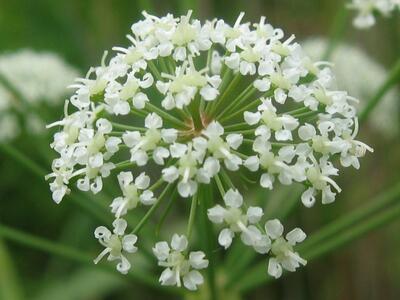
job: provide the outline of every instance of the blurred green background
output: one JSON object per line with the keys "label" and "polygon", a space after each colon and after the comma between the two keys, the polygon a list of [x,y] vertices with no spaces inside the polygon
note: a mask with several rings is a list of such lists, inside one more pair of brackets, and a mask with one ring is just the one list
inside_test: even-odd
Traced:
{"label": "blurred green background", "polygon": [[[241,10],[246,12],[245,21],[257,21],[261,15],[265,15],[270,23],[286,32],[295,34],[298,40],[316,36],[331,36],[332,28],[336,14],[344,4],[335,0],[237,0],[223,1],[219,0],[185,1],[79,0],[58,1],[52,0],[0,0],[0,53],[25,48],[57,52],[84,75],[90,66],[98,65],[104,50],[109,50],[116,45],[127,45],[126,35],[130,30],[131,24],[139,19],[141,10],[160,15],[170,12],[175,14],[184,13],[190,8],[194,10],[194,16],[201,19],[219,17],[233,23]],[[242,299],[400,299],[400,221],[398,220],[377,231],[308,265],[292,275],[246,294]],[[104,272],[92,267],[84,267],[72,262],[4,240],[0,240],[0,291],[5,299],[72,299],[164,299],[169,297],[119,276]],[[0,158],[0,222],[27,232],[69,245],[96,256],[99,248],[92,232],[98,223],[67,200],[58,206],[53,202],[46,182],[33,176],[22,167],[3,154]],[[361,139],[375,148],[375,153],[364,158],[359,171],[349,168],[343,171],[338,181],[344,190],[333,205],[325,206],[317,205],[312,209],[298,208],[287,221],[288,228],[299,225],[311,233],[350,210],[355,210],[399,179],[400,155],[400,145],[398,137],[387,139],[366,124],[361,131]],[[360,31],[352,28],[350,15],[347,28],[342,39],[362,48],[377,61],[389,68],[400,54],[400,17],[396,16],[390,19],[379,18],[378,25],[367,31]],[[50,167],[35,154],[35,140],[22,137],[14,144],[49,171]],[[4,291],[4,287],[13,289],[16,298],[9,298]],[[55,115],[52,121],[58,120],[62,110],[59,115]]]}

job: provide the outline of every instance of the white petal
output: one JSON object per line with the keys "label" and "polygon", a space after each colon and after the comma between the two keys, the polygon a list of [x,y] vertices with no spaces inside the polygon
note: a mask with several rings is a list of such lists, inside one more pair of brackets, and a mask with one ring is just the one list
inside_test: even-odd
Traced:
{"label": "white petal", "polygon": [[278,261],[274,258],[270,258],[269,260],[268,267],[268,274],[275,278],[277,278],[281,277],[282,273],[282,268]]}
{"label": "white petal", "polygon": [[127,222],[123,219],[116,219],[112,224],[114,228],[113,232],[118,235],[122,236],[124,233],[127,227]]}
{"label": "white petal", "polygon": [[159,281],[161,284],[162,285],[171,286],[177,284],[176,278],[177,280],[176,271],[172,271],[172,270],[168,268],[164,270],[160,276]]}
{"label": "white petal", "polygon": [[126,146],[127,146],[130,148],[134,147],[135,145],[139,143],[141,137],[140,132],[136,131],[127,131],[122,135],[122,139]]}
{"label": "white petal", "polygon": [[265,188],[270,189],[274,188],[273,187],[274,177],[271,175],[267,173],[263,173],[260,179],[260,185]]}
{"label": "white petal", "polygon": [[178,131],[175,129],[171,128],[169,129],[162,129],[161,132],[162,139],[167,143],[173,143],[177,139]]}
{"label": "white petal", "polygon": [[210,177],[212,177],[220,171],[220,165],[218,160],[213,157],[208,157],[205,161],[203,165],[203,168],[208,172]]}
{"label": "white petal", "polygon": [[284,228],[280,221],[278,219],[274,219],[266,222],[265,226],[265,230],[269,237],[270,236],[272,239],[276,239],[282,236]]}
{"label": "white petal", "polygon": [[220,232],[220,233],[218,237],[218,243],[226,249],[229,248],[232,242],[232,240],[234,236],[234,234],[230,229],[226,228]]}
{"label": "white petal", "polygon": [[206,258],[205,260],[205,256],[204,252],[200,251],[194,251],[196,252],[191,252],[189,256],[189,261],[192,267],[196,269],[203,269],[208,267],[209,262]]}
{"label": "white petal", "polygon": [[133,102],[133,106],[137,109],[144,109],[146,102],[150,101],[149,100],[146,94],[139,92],[134,96],[132,100]]}
{"label": "white petal", "polygon": [[243,203],[243,198],[241,194],[240,194],[238,190],[229,189],[223,197],[225,202],[227,206],[237,208],[241,207]]}
{"label": "white petal", "polygon": [[229,134],[228,136],[227,134],[226,140],[230,147],[236,150],[242,143],[243,142],[243,138],[242,134]]}
{"label": "white petal", "polygon": [[[148,160],[148,156],[146,152],[142,150],[138,150],[136,151],[131,151],[131,161],[136,163],[139,166],[143,166],[147,164]],[[131,150],[133,150],[132,148]]]}
{"label": "white petal", "polygon": [[306,233],[305,235],[304,231],[299,228],[296,228],[286,234],[286,238],[291,245],[294,245],[301,242],[306,238]]}
{"label": "white petal", "polygon": [[254,207],[250,206],[247,211],[247,215],[249,222],[253,224],[259,222],[263,215],[264,215],[263,211],[261,207]]}
{"label": "white petal", "polygon": [[189,182],[179,182],[177,188],[179,193],[182,197],[186,198],[195,194],[197,190],[197,184],[195,181],[191,180],[187,181]]}
{"label": "white petal", "polygon": [[140,196],[140,201],[145,205],[153,205],[156,201],[157,200],[154,196],[153,192],[149,190],[145,190]]}
{"label": "white petal", "polygon": [[162,176],[163,180],[169,183],[171,183],[178,179],[179,175],[179,171],[178,170],[175,166],[171,166],[171,167],[166,168],[162,170]]}
{"label": "white petal", "polygon": [[112,127],[111,123],[107,119],[101,118],[96,121],[96,125],[98,129],[99,132],[102,133],[107,134],[111,132],[112,131]]}
{"label": "white petal", "polygon": [[155,113],[150,113],[150,114],[146,116],[145,121],[145,127],[150,129],[151,128],[155,129],[160,128],[162,127],[163,123],[163,122],[160,116],[159,116]]}
{"label": "white petal", "polygon": [[175,158],[179,158],[183,156],[186,152],[187,150],[187,146],[188,145],[179,143],[175,143],[170,146],[170,150],[171,156]]}
{"label": "white petal", "polygon": [[290,130],[284,129],[285,130],[280,130],[275,132],[275,137],[277,141],[285,141],[292,140],[292,135]]}
{"label": "white petal", "polygon": [[258,170],[259,168],[259,160],[257,156],[249,156],[244,162],[244,166],[250,170],[250,171],[254,172]]}
{"label": "white petal", "polygon": [[131,267],[131,265],[127,259],[122,255],[120,257],[121,260],[120,263],[117,264],[117,270],[122,274],[127,274]]}
{"label": "white petal", "polygon": [[137,241],[137,236],[133,234],[128,234],[130,235],[125,235],[122,240],[122,244],[123,248],[126,252],[133,253],[137,251],[137,246],[136,248],[135,244]]}
{"label": "white petal", "polygon": [[307,141],[311,139],[316,135],[316,131],[314,127],[310,124],[306,124],[304,125],[299,127],[298,132],[299,137],[304,141]]}
{"label": "white petal", "polygon": [[108,229],[104,226],[100,226],[98,227],[97,227],[94,233],[96,239],[108,239],[110,238],[112,233],[111,233],[109,229]]}
{"label": "white petal", "polygon": [[172,249],[176,251],[182,252],[183,251],[187,248],[188,244],[188,242],[187,238],[183,235],[174,234],[172,238],[171,245]]}
{"label": "white petal", "polygon": [[154,254],[157,258],[158,260],[163,261],[167,259],[169,255],[170,251],[170,248],[167,242],[163,241],[161,242],[157,242],[153,248],[152,249]]}
{"label": "white petal", "polygon": [[148,176],[143,172],[135,179],[135,184],[137,187],[138,188],[142,190],[147,189],[150,184],[150,177]]}
{"label": "white petal", "polygon": [[219,94],[219,93],[218,89],[215,88],[208,85],[204,87],[200,90],[200,95],[205,99],[203,100],[210,101],[215,100]]}
{"label": "white petal", "polygon": [[215,206],[207,210],[207,214],[210,221],[214,223],[219,224],[223,222],[224,216],[224,215],[226,211],[222,206],[218,205]]}
{"label": "white petal", "polygon": [[250,125],[254,125],[258,123],[260,121],[261,115],[259,112],[254,112],[256,113],[246,111],[245,113],[244,111],[244,119],[246,123]]}
{"label": "white petal", "polygon": [[159,165],[164,165],[164,159],[168,158],[170,153],[169,153],[168,149],[167,149],[163,147],[157,147],[153,152],[153,160]]}
{"label": "white petal", "polygon": [[183,282],[185,287],[189,290],[193,291],[197,290],[197,286],[203,284],[204,280],[202,275],[198,271],[194,270],[192,271],[191,271],[183,277]]}
{"label": "white petal", "polygon": [[309,188],[305,191],[304,191],[301,197],[301,200],[304,206],[308,207],[312,207],[315,204],[316,200],[314,195],[315,191],[314,188]]}
{"label": "white petal", "polygon": [[259,79],[255,80],[253,84],[255,88],[261,92],[265,92],[269,90],[271,85],[271,82],[265,78],[263,79]]}

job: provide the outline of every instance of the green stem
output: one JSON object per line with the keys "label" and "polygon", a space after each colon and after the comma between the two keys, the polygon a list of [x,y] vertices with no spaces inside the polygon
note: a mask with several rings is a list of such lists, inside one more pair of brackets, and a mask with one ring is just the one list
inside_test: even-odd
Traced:
{"label": "green stem", "polygon": [[224,123],[230,120],[231,120],[239,115],[243,114],[244,112],[249,110],[259,105],[260,103],[260,98],[257,98],[257,99],[250,102],[250,103],[238,110],[236,112],[229,115],[227,115],[223,118],[220,119],[220,123]]}
{"label": "green stem", "polygon": [[167,184],[167,185],[162,192],[155,203],[153,205],[146,213],[144,216],[137,225],[132,232],[132,234],[138,234],[142,228],[160,205],[170,187],[171,187],[171,184]]}
{"label": "green stem", "polygon": [[310,237],[303,243],[299,247],[299,249],[303,249],[305,250],[314,246],[315,245],[319,245],[323,242],[325,238],[336,235],[342,230],[349,228],[354,224],[366,218],[375,212],[379,211],[388,206],[394,200],[400,197],[400,182],[383,194],[378,196],[377,198],[371,201],[363,207],[357,209],[351,213],[338,219],[337,221],[325,226],[325,227]]}
{"label": "green stem", "polygon": [[197,192],[194,196],[193,194],[191,205],[189,218],[187,230],[187,238],[189,241],[192,233],[193,227],[193,225],[195,220],[196,212],[198,204],[198,194]]}
{"label": "green stem", "polygon": [[146,128],[133,126],[111,122],[113,128],[121,129],[122,130],[139,131],[144,131],[148,130]]}
{"label": "green stem", "polygon": [[348,19],[349,11],[345,4],[341,3],[339,9],[336,14],[334,18],[333,25],[331,29],[329,42],[323,56],[323,60],[329,60],[333,52],[343,38],[345,34],[348,27]]}
{"label": "green stem", "polygon": [[234,77],[225,91],[220,97],[215,100],[214,101],[213,105],[209,111],[208,113],[208,117],[212,117],[218,110],[218,108],[224,105],[226,101],[226,99],[229,99],[228,95],[229,96],[237,86],[239,82],[242,77],[242,76],[239,71]]}
{"label": "green stem", "polygon": [[208,219],[207,210],[210,205],[210,198],[211,200],[213,195],[210,185],[203,185],[199,187],[199,198],[200,212],[201,210],[199,221],[199,235],[207,257],[209,261],[209,265],[207,269],[207,280],[210,292],[208,299],[217,300],[216,274],[215,273],[216,264],[215,251],[213,251],[215,248],[215,236],[213,231],[212,224]]}
{"label": "green stem", "polygon": [[254,84],[250,84],[245,90],[225,108],[221,113],[217,115],[216,119],[218,119],[222,117],[226,114],[232,113],[233,112],[242,105],[244,104],[247,99],[253,95],[256,91],[256,90],[253,85]]}
{"label": "green stem", "polygon": [[167,120],[176,126],[185,128],[187,127],[185,123],[168,113],[162,110],[156,106],[148,102],[146,104],[146,108],[151,111],[156,113],[160,116]]}
{"label": "green stem", "polygon": [[150,69],[154,76],[158,81],[162,81],[162,79],[161,75],[153,61],[147,61],[147,63]]}
{"label": "green stem", "polygon": [[[310,237],[303,243],[298,246],[297,249],[303,257],[309,260],[313,260],[325,254],[327,254],[373,230],[393,220],[400,215],[400,203],[393,204],[389,207],[390,203],[399,199],[400,195],[400,184],[397,185],[381,196],[380,196],[365,208],[358,209],[339,219],[328,225],[319,231],[324,234],[316,233],[317,238]],[[237,287],[240,292],[245,292],[262,284],[272,281],[272,278],[267,276],[266,271],[266,262],[264,261],[248,271],[249,275],[239,283]],[[380,210],[385,207],[386,209]]]}
{"label": "green stem", "polygon": [[13,261],[5,243],[0,238],[0,267],[1,265],[0,272],[0,299],[15,300],[23,300],[23,290],[17,278],[16,270],[15,270]]}
{"label": "green stem", "polygon": [[376,107],[386,94],[393,86],[399,82],[400,78],[400,58],[399,58],[391,70],[388,76],[384,82],[378,90],[367,103],[363,110],[361,112],[359,116],[359,119],[360,123],[364,122],[372,111]]}
{"label": "green stem", "polygon": [[10,144],[0,143],[0,151],[12,158],[19,163],[24,166],[30,171],[37,176],[42,180],[44,180],[44,176],[46,175],[47,171],[38,165],[32,160],[14,147]]}
{"label": "green stem", "polygon": [[[11,157],[40,179],[44,181],[44,178],[46,174],[46,170],[39,166],[32,160],[10,144],[0,144],[0,150],[7,155]],[[110,217],[106,213],[106,212],[99,207],[96,202],[92,201],[86,199],[84,200],[74,195],[68,195],[67,197],[69,198],[76,204],[85,210],[97,219],[106,222],[110,222]],[[90,204],[92,203],[96,203],[96,207]]]}
{"label": "green stem", "polygon": [[222,182],[218,174],[217,173],[214,177],[214,179],[216,183],[218,189],[222,197],[225,195],[225,190],[223,186]]}
{"label": "green stem", "polygon": [[170,198],[171,198],[166,208],[161,216],[156,228],[156,231],[155,236],[158,237],[160,233],[162,227],[173,205],[178,198],[177,193],[177,189],[174,189],[174,190]]}
{"label": "green stem", "polygon": [[[31,235],[4,225],[0,224],[0,236],[26,246],[59,256],[79,263],[94,267],[92,255],[83,254],[82,251],[72,248],[68,246],[55,243],[42,238]],[[130,272],[126,275],[131,278],[154,288],[160,288],[159,284],[155,281],[153,276],[147,274],[142,270],[139,272]],[[115,273],[115,267],[108,265],[100,265],[95,267]]]}

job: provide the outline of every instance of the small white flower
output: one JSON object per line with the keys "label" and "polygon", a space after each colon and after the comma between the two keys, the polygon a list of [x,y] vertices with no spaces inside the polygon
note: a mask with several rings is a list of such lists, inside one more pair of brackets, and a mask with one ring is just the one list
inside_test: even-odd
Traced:
{"label": "small white flower", "polygon": [[124,235],[127,225],[126,221],[123,219],[116,219],[113,223],[114,230],[112,232],[103,226],[97,227],[94,234],[99,243],[105,247],[105,248],[98,256],[94,261],[96,265],[104,256],[108,255],[107,260],[110,261],[118,260],[117,269],[121,274],[127,274],[131,267],[131,265],[127,258],[121,253],[124,251],[130,253],[134,253],[137,251],[137,247],[135,245],[137,241],[137,236],[133,234]]}
{"label": "small white flower", "polygon": [[229,189],[224,196],[225,207],[217,205],[209,209],[207,213],[211,222],[218,224],[226,224],[228,227],[221,230],[218,239],[219,244],[226,249],[229,248],[236,233],[241,233],[241,239],[244,244],[254,247],[257,252],[266,253],[269,249],[270,242],[268,238],[260,232],[260,230],[254,225],[261,219],[263,212],[260,207],[249,207],[246,214],[242,211],[241,207],[243,204],[243,196],[236,190]]}
{"label": "small white flower", "polygon": [[194,139],[194,147],[196,150],[205,152],[206,151],[210,152],[215,159],[219,160],[223,160],[225,165],[228,170],[235,171],[239,169],[239,167],[242,163],[241,157],[231,152],[240,146],[243,140],[242,135],[238,134],[230,134],[226,136],[225,140],[223,139],[224,129],[218,122],[211,122],[202,132],[205,137],[198,137]]}
{"label": "small white flower", "polygon": [[265,226],[265,230],[267,234],[272,241],[271,250],[270,252],[272,256],[269,260],[268,267],[268,273],[275,278],[279,278],[282,274],[282,268],[283,268],[293,273],[300,265],[306,265],[307,261],[300,257],[298,253],[293,250],[293,246],[301,242],[306,238],[306,234],[299,228],[294,229],[288,233],[287,233],[285,239],[283,236],[283,227],[279,220],[275,219],[266,222]]}
{"label": "small white flower", "polygon": [[126,214],[128,210],[135,208],[139,202],[145,205],[152,205],[156,200],[152,191],[147,189],[150,184],[150,178],[143,172],[134,180],[131,172],[121,172],[118,176],[119,185],[124,196],[115,198],[110,206],[112,209],[112,213],[114,213],[116,218],[118,218]]}
{"label": "small white flower", "polygon": [[166,148],[159,146],[162,140],[166,142],[173,142],[176,138],[176,130],[172,129],[161,129],[163,125],[163,122],[160,116],[155,113],[150,113],[145,119],[145,126],[147,130],[143,135],[138,131],[127,131],[121,136],[126,146],[130,148],[131,157],[130,160],[140,166],[146,165],[149,158],[148,153],[153,150],[153,158],[156,163],[161,165],[164,164],[164,159],[168,157],[169,153]]}
{"label": "small white flower", "polygon": [[188,244],[187,238],[183,235],[174,234],[170,245],[164,241],[156,243],[152,250],[158,261],[158,265],[165,268],[159,279],[162,285],[166,285],[171,286],[175,285],[181,287],[183,280],[183,285],[189,290],[197,290],[197,286],[203,284],[204,280],[202,275],[198,270],[203,269],[208,267],[208,261],[205,257],[204,253],[200,251],[190,252],[188,257],[186,251]]}
{"label": "small white flower", "polygon": [[357,16],[354,18],[353,23],[354,26],[360,29],[366,29],[372,27],[376,22],[375,18],[374,13],[377,12],[385,16],[387,16],[396,9],[400,9],[400,3],[396,0],[352,0],[352,2],[348,4],[349,8],[357,11]]}

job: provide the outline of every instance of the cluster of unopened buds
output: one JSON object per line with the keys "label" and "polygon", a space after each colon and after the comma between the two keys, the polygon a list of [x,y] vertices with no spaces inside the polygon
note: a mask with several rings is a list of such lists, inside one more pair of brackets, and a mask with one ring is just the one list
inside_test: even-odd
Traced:
{"label": "cluster of unopened buds", "polygon": [[357,15],[353,21],[354,26],[361,29],[371,28],[376,22],[375,14],[377,13],[384,16],[388,16],[396,10],[400,10],[400,0],[352,0],[348,5],[349,8],[357,11]]}
{"label": "cluster of unopened buds", "polygon": [[[249,182],[271,190],[279,183],[286,185],[300,183],[306,186],[300,200],[309,208],[319,199],[330,204],[341,190],[333,178],[339,171],[333,164],[336,159],[344,167],[359,167],[359,158],[372,148],[355,139],[359,128],[353,103],[358,101],[343,91],[334,89],[334,78],[327,62],[311,62],[292,35],[285,39],[283,30],[271,27],[263,17],[255,24],[241,22],[244,14],[240,14],[233,26],[217,19],[203,23],[191,18],[191,10],[187,15],[177,18],[170,14],[161,18],[144,13],[144,19],[134,24],[128,38],[132,45],[125,48],[115,47],[116,54],[107,64],[105,56],[101,66],[91,69],[85,78],[79,78],[73,86],[77,92],[65,103],[65,118],[48,126],[62,126],[62,130],[56,133],[51,147],[60,154],[52,165],[52,173],[47,176],[54,201],[58,203],[70,192],[70,185],[75,182],[78,189],[98,194],[110,179],[115,182],[117,177],[121,192],[110,204],[111,212],[116,218],[113,232],[104,227],[96,228],[95,236],[105,248],[95,262],[107,254],[109,260],[118,260],[117,269],[122,273],[128,272],[130,264],[124,253],[137,252],[136,244],[140,239],[139,231],[163,201],[178,194],[183,204],[188,204],[191,197],[194,207],[204,200],[199,194],[202,189],[210,189],[213,203],[204,212],[209,220],[222,228],[217,243],[227,250],[236,234],[242,242],[259,253],[269,257],[268,273],[277,278],[282,275],[282,268],[291,271],[306,263],[294,249],[295,244],[303,241],[307,235],[298,227],[283,236],[283,227],[279,220],[263,220],[264,213],[261,207],[246,205],[241,192]],[[209,262],[202,251],[188,252],[191,229],[186,236],[175,234],[170,242],[157,242],[152,249],[161,267],[165,268],[160,277],[161,284],[182,286],[194,291],[204,280],[199,270],[207,267]],[[151,206],[146,215],[130,234],[124,236],[129,215],[140,206]],[[195,210],[190,210],[189,227]]]}

